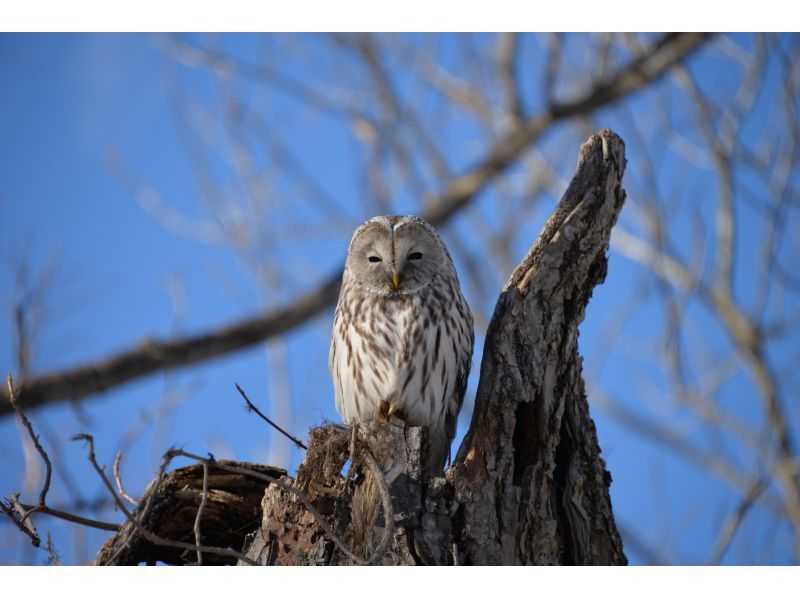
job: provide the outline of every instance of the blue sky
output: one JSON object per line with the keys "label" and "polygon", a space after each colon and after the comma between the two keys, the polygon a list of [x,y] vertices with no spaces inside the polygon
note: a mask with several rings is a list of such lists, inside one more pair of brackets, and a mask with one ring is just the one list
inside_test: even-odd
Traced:
{"label": "blue sky", "polygon": [[[185,91],[211,103],[219,93],[200,71],[176,67],[140,35],[0,35],[0,79],[5,82],[0,107],[0,257],[7,258],[0,272],[0,307],[8,311],[16,289],[9,263],[22,254],[38,272],[57,254],[59,267],[50,302],[50,315],[33,368],[39,373],[79,364],[147,340],[203,330],[264,310],[267,299],[247,267],[228,250],[182,237],[164,229],[137,204],[134,186],[110,164],[124,164],[124,170],[152,187],[170,205],[193,218],[205,217],[191,161],[181,140],[181,121],[191,115],[170,103],[170,86],[176,71]],[[46,443],[83,431],[95,435],[99,459],[110,466],[119,442],[143,409],[158,409],[166,392],[186,393],[186,399],[152,423],[124,454],[123,472],[129,492],[138,493],[153,476],[162,451],[174,443],[201,454],[295,466],[302,455],[242,408],[233,383],[239,382],[256,402],[299,435],[325,419],[338,421],[326,372],[330,312],[287,337],[285,346],[256,347],[186,370],[151,376],[75,406],[63,404],[31,414]],[[735,504],[730,493],[656,445],[634,437],[597,409],[593,409],[601,447],[614,479],[612,498],[618,520],[654,544],[671,541],[688,562],[703,562],[721,521]],[[355,223],[372,215],[364,213],[362,185],[350,163],[360,158],[346,123],[322,114],[296,110],[290,100],[243,82],[239,92],[252,103],[269,102],[275,119],[266,126],[285,128],[291,148],[341,206],[343,221]],[[599,346],[601,332],[633,292],[638,266],[612,251],[607,282],[596,290],[581,330],[581,351]],[[307,236],[284,247],[276,259],[294,259],[288,252],[302,252],[307,268],[297,268],[288,294],[313,285],[343,261],[347,238],[327,237],[313,244]],[[640,386],[659,377],[631,344],[607,361],[598,380],[635,405]],[[791,559],[789,530],[784,523],[773,529],[754,516],[753,531],[730,551],[734,563],[774,545],[773,563]],[[0,494],[7,495],[24,486],[18,426],[8,418],[0,422]],[[714,183],[705,174],[687,171],[667,152],[658,179],[664,189],[696,198],[712,193]],[[485,142],[479,130],[454,116],[441,142],[460,168],[467,166]],[[102,494],[79,445],[62,444],[64,467],[81,486],[85,500]],[[104,535],[90,530],[85,543],[70,539],[62,525],[54,522],[49,528],[68,563],[89,559]],[[292,204],[266,226],[265,244],[280,226],[303,221],[321,226],[333,221],[326,212]],[[644,343],[658,338],[660,314],[651,304],[630,321],[624,331]],[[715,93],[725,93],[729,78],[713,57],[692,62]],[[280,382],[269,374],[285,350],[291,409],[267,400]],[[0,370],[14,370],[11,319],[0,318]],[[245,57],[275,51],[246,36],[225,39],[226,50]],[[9,543],[10,526],[0,527],[0,563],[20,562],[22,541]],[[520,258],[554,203],[553,198],[529,216],[529,235],[513,249]],[[741,397],[749,393],[746,380],[728,392],[743,417],[758,417],[758,410]],[[491,192],[482,195],[474,210],[484,218],[497,218],[500,213]],[[286,64],[286,71],[301,79],[336,77],[322,65],[312,74],[301,65]],[[602,111],[594,120],[623,134],[630,124],[611,111]],[[722,336],[698,308],[691,310],[702,334]],[[73,501],[57,477],[49,501],[55,506]],[[459,219],[444,232],[475,247]],[[746,226],[739,251],[745,256],[760,240]],[[745,294],[754,286],[753,274],[744,268],[736,289]],[[769,119],[769,97],[755,115],[754,132]],[[540,142],[545,150],[558,146],[559,128]],[[230,176],[223,163],[213,161],[208,165],[221,180]],[[477,345],[470,388],[475,389],[481,345]],[[415,199],[409,195],[393,198],[396,209],[413,204]],[[646,92],[631,100],[631,110],[648,105]],[[794,338],[781,349],[781,358],[798,349]],[[629,155],[629,177],[637,175],[637,157]],[[532,79],[525,92],[533,99],[538,91]],[[596,357],[587,358],[586,371],[597,369]],[[663,83],[647,93],[670,93]],[[37,562],[43,556],[29,551],[24,558]],[[578,146],[568,149],[572,165]],[[278,181],[278,189],[290,193],[286,183]],[[662,382],[652,392],[666,392]],[[674,218],[691,219],[683,211]],[[459,436],[468,420],[464,414]]]}

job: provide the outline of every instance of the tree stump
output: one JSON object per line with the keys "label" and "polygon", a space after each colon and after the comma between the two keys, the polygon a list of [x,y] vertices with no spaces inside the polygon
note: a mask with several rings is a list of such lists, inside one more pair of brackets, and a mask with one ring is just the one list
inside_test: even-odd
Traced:
{"label": "tree stump", "polygon": [[[601,457],[595,427],[590,417],[578,351],[578,329],[593,289],[606,275],[609,235],[626,198],[621,182],[626,162],[622,139],[607,129],[589,139],[581,149],[576,174],[539,237],[502,289],[487,333],[472,423],[453,463],[442,478],[425,479],[419,456],[424,453],[425,431],[393,422],[362,424],[353,436],[346,426],[326,426],[312,431],[307,456],[295,479],[353,555],[347,555],[324,533],[297,498],[272,485],[264,494],[262,526],[248,540],[246,555],[262,564],[539,564],[627,564],[608,495],[611,478]],[[390,493],[392,521],[373,513],[381,503],[365,454],[377,461]],[[388,528],[392,538],[383,548],[380,541]],[[346,476],[342,472],[349,459],[351,464]],[[370,531],[362,529],[375,518]]]}

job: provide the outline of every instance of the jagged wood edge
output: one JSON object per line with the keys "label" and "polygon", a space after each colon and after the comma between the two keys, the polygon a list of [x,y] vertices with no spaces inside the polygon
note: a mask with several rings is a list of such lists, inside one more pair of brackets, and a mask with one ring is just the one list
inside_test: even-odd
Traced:
{"label": "jagged wood edge", "polygon": [[621,541],[614,522],[608,490],[610,477],[600,456],[594,425],[589,415],[577,346],[578,329],[594,287],[604,280],[607,266],[606,254],[611,232],[626,197],[621,182],[626,162],[623,141],[607,128],[588,140],[581,148],[577,171],[564,196],[533,245],[502,290],[488,329],[472,421],[450,472],[463,513],[464,561],[479,563],[626,563]]}
{"label": "jagged wood edge", "polygon": [[[247,534],[260,524],[261,499],[268,483],[255,477],[216,468],[211,463],[208,482],[208,504],[204,510],[201,522],[204,544],[240,550]],[[203,464],[194,464],[171,471],[158,483],[158,478],[152,481],[143,494],[133,515],[139,519],[149,501],[153,504],[141,522],[148,530],[165,539],[188,542],[193,541],[193,525],[202,496]],[[116,534],[108,538],[98,551],[92,565],[136,565],[140,563],[181,565],[195,562],[195,553],[171,547],[154,545],[138,533],[131,521],[124,521]],[[285,474],[284,470],[251,463],[221,460],[220,465],[237,467],[277,478]],[[209,554],[204,556],[204,565],[235,564],[237,559]]]}

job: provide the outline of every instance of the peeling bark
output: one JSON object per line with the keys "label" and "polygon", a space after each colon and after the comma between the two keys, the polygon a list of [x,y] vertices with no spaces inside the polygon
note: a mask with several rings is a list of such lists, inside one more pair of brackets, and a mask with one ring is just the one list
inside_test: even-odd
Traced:
{"label": "peeling bark", "polygon": [[[530,251],[512,274],[499,296],[487,333],[472,423],[455,459],[443,477],[427,479],[423,467],[427,430],[407,427],[401,421],[373,422],[352,428],[330,424],[311,431],[307,455],[294,480],[284,475],[282,481],[301,491],[319,513],[313,515],[299,497],[276,484],[270,484],[259,498],[260,525],[247,536],[242,550],[247,558],[264,565],[281,564],[627,564],[608,495],[611,478],[601,457],[595,428],[589,414],[578,347],[578,329],[593,289],[606,275],[608,238],[626,197],[620,182],[625,168],[624,142],[610,130],[602,130],[581,147],[576,175]],[[97,559],[121,542],[122,532],[106,544]],[[132,553],[142,559],[142,548],[132,541]],[[315,517],[322,516],[331,530],[325,532]],[[157,525],[148,528],[159,535],[164,530]],[[170,508],[170,498],[164,496],[164,509]]]}
{"label": "peeling bark", "polygon": [[[208,480],[208,498],[200,523],[204,545],[240,550],[245,536],[260,524],[261,516],[261,500],[268,482],[246,475],[217,470],[210,464]],[[194,543],[193,527],[202,496],[203,468],[200,463],[170,472],[159,484],[151,482],[138,504],[133,517],[140,517],[149,501],[151,505],[141,523],[163,539]],[[92,565],[135,565],[141,563],[155,564],[159,562],[174,565],[194,564],[196,560],[195,552],[151,543],[141,536],[131,522],[127,520],[115,536],[106,541],[97,554]],[[237,467],[277,478],[285,474],[284,470],[260,465],[221,460],[219,464]],[[236,558],[206,553],[203,557],[203,564],[236,564]]]}

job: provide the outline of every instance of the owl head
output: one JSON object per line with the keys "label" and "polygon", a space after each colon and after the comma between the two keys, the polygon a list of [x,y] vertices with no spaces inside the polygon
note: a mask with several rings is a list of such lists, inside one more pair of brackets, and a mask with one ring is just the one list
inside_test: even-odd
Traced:
{"label": "owl head", "polygon": [[346,264],[346,271],[354,282],[370,291],[381,294],[395,294],[412,293],[430,284],[435,277],[455,272],[450,255],[433,227],[424,220],[415,216],[378,216],[367,221],[357,229],[350,244]]}

